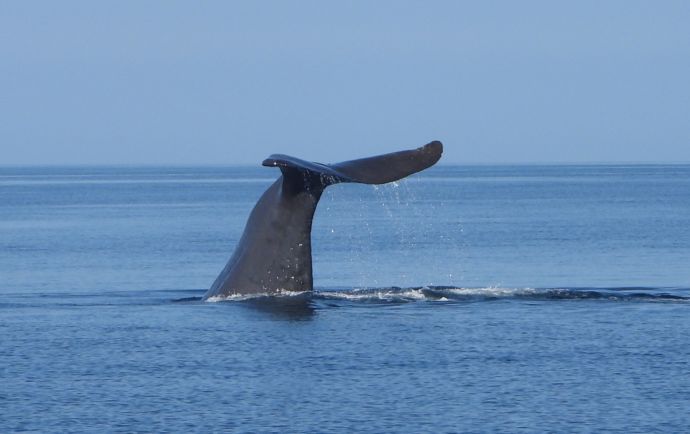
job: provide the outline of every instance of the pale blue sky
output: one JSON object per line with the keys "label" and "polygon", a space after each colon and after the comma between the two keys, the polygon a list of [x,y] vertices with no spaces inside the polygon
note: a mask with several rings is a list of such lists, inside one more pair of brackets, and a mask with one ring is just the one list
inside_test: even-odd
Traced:
{"label": "pale blue sky", "polygon": [[690,1],[324,1],[204,1],[7,1],[0,4],[0,164],[258,164],[268,153],[281,152],[316,161],[331,162],[412,147],[437,139],[446,143],[445,163],[538,162],[690,162]]}

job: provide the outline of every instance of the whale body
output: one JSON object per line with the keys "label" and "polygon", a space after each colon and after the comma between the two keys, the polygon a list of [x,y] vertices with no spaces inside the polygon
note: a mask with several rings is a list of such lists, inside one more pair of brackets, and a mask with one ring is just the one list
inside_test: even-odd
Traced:
{"label": "whale body", "polygon": [[306,161],[276,153],[262,162],[263,166],[280,168],[282,174],[263,194],[251,212],[240,240],[233,254],[202,299],[247,294],[260,294],[273,295],[285,292],[300,292],[313,290],[311,243],[312,219],[319,200],[325,188],[330,185],[345,182],[372,184],[382,184],[395,181],[430,167],[440,159],[443,149],[441,142],[433,141],[419,148],[328,165]]}

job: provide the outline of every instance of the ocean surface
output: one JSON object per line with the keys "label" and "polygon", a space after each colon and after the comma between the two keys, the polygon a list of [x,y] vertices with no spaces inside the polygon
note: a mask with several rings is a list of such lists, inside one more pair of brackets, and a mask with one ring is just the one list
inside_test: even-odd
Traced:
{"label": "ocean surface", "polygon": [[377,187],[349,184],[329,186],[317,210],[313,230],[314,294],[216,302],[199,301],[233,251],[252,206],[279,171],[261,167],[0,167],[0,432],[620,432],[688,432],[690,425],[690,165],[565,165],[487,166],[439,166],[400,182]]}

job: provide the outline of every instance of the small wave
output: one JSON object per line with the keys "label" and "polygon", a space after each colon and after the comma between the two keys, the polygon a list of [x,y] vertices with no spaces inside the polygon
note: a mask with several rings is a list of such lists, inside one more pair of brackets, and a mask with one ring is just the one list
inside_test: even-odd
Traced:
{"label": "small wave", "polygon": [[402,288],[398,287],[382,288],[365,288],[333,291],[325,290],[315,292],[314,297],[318,299],[331,299],[364,302],[400,302],[423,301],[445,301],[475,299],[502,298],[533,295],[538,291],[531,288],[503,288],[497,287],[475,288],[464,288],[429,286],[425,287]]}
{"label": "small wave", "polygon": [[202,297],[197,296],[193,296],[191,297],[186,297],[175,299],[172,300],[173,303],[185,303],[202,301]]}
{"label": "small wave", "polygon": [[598,299],[616,301],[647,301],[690,302],[690,295],[680,295],[690,291],[681,289],[627,288],[525,288],[481,287],[471,288],[440,286],[424,286],[426,287],[402,288],[395,287],[385,288],[370,288],[346,290],[323,290],[315,291],[313,297],[317,299],[330,300],[339,300],[359,302],[399,302],[430,301],[439,302],[496,300],[501,299],[563,300],[594,300]]}

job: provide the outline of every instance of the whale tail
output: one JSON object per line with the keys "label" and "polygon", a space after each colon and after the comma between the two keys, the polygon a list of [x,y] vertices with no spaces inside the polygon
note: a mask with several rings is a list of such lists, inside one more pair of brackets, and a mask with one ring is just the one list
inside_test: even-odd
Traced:
{"label": "whale tail", "polygon": [[394,181],[428,168],[440,159],[443,148],[441,142],[435,141],[420,148],[328,165],[310,162],[284,155],[272,155],[263,162],[264,166],[279,167],[283,175],[266,190],[251,212],[243,234],[233,254],[203,299],[234,294],[277,294],[283,291],[309,291],[313,289],[313,280],[311,250],[311,235],[312,221],[317,204],[325,187],[334,183],[349,182],[371,184],[381,184]]}
{"label": "whale tail", "polygon": [[305,161],[294,157],[280,154],[274,154],[262,162],[264,166],[280,168],[286,181],[301,184],[307,189],[324,188],[329,185],[344,182],[371,184],[382,184],[398,180],[423,170],[435,164],[440,158],[443,151],[443,144],[438,141],[433,141],[417,149],[401,151],[372,157],[346,161],[329,165]]}

